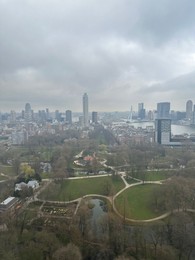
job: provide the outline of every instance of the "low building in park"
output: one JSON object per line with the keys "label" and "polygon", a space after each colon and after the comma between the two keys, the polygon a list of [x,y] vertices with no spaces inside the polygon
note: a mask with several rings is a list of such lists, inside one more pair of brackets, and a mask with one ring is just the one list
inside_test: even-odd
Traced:
{"label": "low building in park", "polygon": [[10,211],[14,208],[18,201],[18,198],[14,197],[8,197],[8,198],[4,200],[4,201],[0,203],[0,213],[7,212],[5,211]]}

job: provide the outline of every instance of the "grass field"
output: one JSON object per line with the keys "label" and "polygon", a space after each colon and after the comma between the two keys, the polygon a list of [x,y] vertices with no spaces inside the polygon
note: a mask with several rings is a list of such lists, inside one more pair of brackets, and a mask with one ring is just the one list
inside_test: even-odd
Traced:
{"label": "grass field", "polygon": [[39,197],[41,199],[51,200],[58,201],[67,201],[79,198],[85,195],[92,194],[106,195],[115,194],[124,187],[124,183],[122,181],[120,177],[116,176],[114,177],[105,177],[89,178],[73,180],[65,180],[52,182],[47,189],[42,192]]}
{"label": "grass field", "polygon": [[22,219],[25,219],[25,221],[31,221],[32,219],[37,217],[37,210],[25,209],[20,216],[22,221]]}
{"label": "grass field", "polygon": [[[115,205],[120,214],[124,216],[124,215],[128,218],[136,219],[141,220],[153,218],[158,216],[162,214],[164,212],[158,212],[158,213],[153,211],[152,208],[151,204],[153,200],[153,188],[157,186],[153,184],[144,184],[146,185],[141,185],[130,188],[126,190],[116,198],[115,203]],[[159,190],[161,187],[161,185],[159,185]]]}
{"label": "grass field", "polygon": [[0,175],[0,181],[4,180],[8,180],[9,178],[8,177],[1,174]]}
{"label": "grass field", "polygon": [[145,175],[146,179],[144,180],[149,181],[153,181],[164,180],[168,178],[174,174],[169,173],[171,172],[169,171],[165,171],[161,170],[163,171],[147,171]]}
{"label": "grass field", "polygon": [[139,182],[129,177],[128,179],[128,177],[126,178],[125,178],[128,184],[131,184]]}
{"label": "grass field", "polygon": [[[15,174],[12,166],[4,165],[0,165],[0,173],[2,173],[9,176],[14,176],[14,174]],[[4,179],[6,179],[5,177]]]}
{"label": "grass field", "polygon": [[31,209],[39,209],[40,207],[40,206],[44,203],[39,201],[35,201],[30,203],[29,202],[28,209],[30,208]]}

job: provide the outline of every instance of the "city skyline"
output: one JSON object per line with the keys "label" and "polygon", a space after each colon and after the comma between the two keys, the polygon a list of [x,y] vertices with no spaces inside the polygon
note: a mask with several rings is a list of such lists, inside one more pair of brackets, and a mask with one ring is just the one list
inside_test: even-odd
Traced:
{"label": "city skyline", "polygon": [[[80,111],[76,111],[72,110],[67,107],[63,107],[61,110],[57,109],[52,110],[49,106],[39,108],[41,107],[33,106],[31,103],[27,102],[25,104],[21,104],[24,106],[19,110],[15,110],[11,108],[6,111],[1,111],[0,109],[0,113],[10,113],[14,112],[19,113],[24,112],[25,114],[27,109],[28,111],[28,115],[30,110],[35,111],[33,112],[45,111],[47,114],[48,112],[53,113],[58,112],[66,114],[67,110],[68,111],[75,113],[79,113],[83,115],[83,118],[85,113],[92,113],[93,109],[89,105],[88,98],[89,100],[88,93],[84,93],[82,96],[82,102],[80,101],[82,107]],[[190,99],[188,99],[183,106],[184,109],[180,110],[173,108],[171,102],[164,101],[156,103],[153,103],[153,105],[149,107],[151,108],[146,107],[144,102],[139,103],[135,104],[135,107],[131,106],[131,110],[117,110],[117,107],[115,110],[111,111],[98,111],[96,108],[96,111],[101,112],[127,112],[131,111],[133,112],[137,112],[139,117],[140,110],[144,110],[142,111],[145,115],[145,112],[155,111],[158,113],[159,106],[169,105],[167,106],[170,107],[166,109],[168,114],[172,112],[170,111],[177,111],[186,112],[187,114],[188,108],[188,103],[192,101],[192,112],[194,111],[195,107],[194,101]]]}
{"label": "city skyline", "polygon": [[157,102],[170,102],[173,109],[184,111],[186,100],[195,97],[195,18],[194,14],[195,2],[191,0],[183,1],[159,1],[151,0],[145,1],[109,0],[105,2],[84,0],[72,1],[53,0],[49,1],[25,1],[20,0],[10,1],[0,1],[1,28],[0,33],[1,40],[0,51],[1,58],[0,65],[0,112],[6,112],[12,110],[18,111],[22,110],[25,103],[29,102],[35,110],[42,109],[49,107],[52,111],[67,109],[74,111],[82,111],[82,105],[79,98],[86,92],[90,97],[90,111],[129,111],[132,105],[134,108],[143,101],[145,108],[152,109]]}

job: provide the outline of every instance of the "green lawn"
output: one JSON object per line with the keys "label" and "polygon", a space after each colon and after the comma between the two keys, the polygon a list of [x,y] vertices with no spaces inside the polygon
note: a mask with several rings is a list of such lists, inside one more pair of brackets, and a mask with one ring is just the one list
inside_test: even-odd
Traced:
{"label": "green lawn", "polygon": [[31,209],[39,209],[40,207],[40,206],[44,203],[39,201],[35,201],[30,203],[29,202],[28,209],[30,208]]}
{"label": "green lawn", "polygon": [[8,180],[9,178],[6,176],[0,175],[0,181],[4,180]]}
{"label": "green lawn", "polygon": [[131,184],[139,182],[133,179],[134,178],[127,177],[125,178],[128,184]]}
{"label": "green lawn", "polygon": [[[14,176],[15,174],[12,166],[4,165],[0,165],[0,173],[2,173],[9,176]],[[4,179],[6,179],[5,177]]]}
{"label": "green lawn", "polygon": [[85,195],[90,194],[95,194],[106,195],[115,194],[124,187],[124,184],[119,176],[111,177],[107,177],[87,178],[75,180],[69,180],[55,181],[50,184],[49,187],[40,194],[39,198],[42,199],[58,201],[67,201],[79,198]]}
{"label": "green lawn", "polygon": [[25,221],[29,221],[32,220],[32,219],[37,217],[37,210],[25,209],[20,216],[21,220],[25,218]]}
{"label": "green lawn", "polygon": [[161,170],[163,171],[148,171],[145,173],[146,179],[144,180],[149,181],[153,181],[164,180],[170,177],[173,174],[170,174],[170,171],[165,171]]}
{"label": "green lawn", "polygon": [[[116,198],[115,203],[115,205],[117,209],[120,213],[122,215],[126,214],[124,215],[128,218],[136,219],[141,220],[153,218],[158,216],[162,214],[164,212],[158,212],[158,213],[153,211],[152,208],[151,204],[153,200],[153,188],[157,186],[153,184],[146,184],[144,185],[140,185],[130,188],[126,190]],[[161,185],[159,185],[159,190],[161,187]]]}
{"label": "green lawn", "polygon": [[54,177],[53,176],[53,172],[52,171],[50,172],[41,172],[40,175],[42,179],[46,179]]}

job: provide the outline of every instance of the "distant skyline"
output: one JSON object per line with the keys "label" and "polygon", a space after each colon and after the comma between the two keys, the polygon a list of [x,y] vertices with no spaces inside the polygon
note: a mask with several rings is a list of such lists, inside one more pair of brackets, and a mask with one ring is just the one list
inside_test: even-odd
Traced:
{"label": "distant skyline", "polygon": [[171,102],[171,109],[185,111],[187,100],[195,101],[195,1],[191,0],[165,0],[161,1],[151,0],[79,0],[75,1],[69,0],[0,0],[0,108],[0,112],[20,111],[24,108],[25,104],[29,102],[35,111],[49,107],[51,111],[57,110],[64,111],[68,109],[79,112],[83,111],[81,99],[84,92],[88,93],[89,99],[89,111],[129,111],[132,106],[137,111],[137,104],[143,102],[146,109],[155,109],[158,102]]}
{"label": "distant skyline", "polygon": [[[185,109],[176,109],[173,107],[172,107],[170,102],[162,102],[154,103],[154,106],[152,107],[147,107],[144,102],[136,104],[135,104],[134,108],[132,105],[130,110],[116,110],[118,109],[108,111],[106,110],[99,110],[101,111],[95,110],[93,110],[89,107],[88,100],[89,102],[87,93],[84,93],[82,97],[83,100],[81,101],[82,107],[83,108],[79,111],[75,111],[67,108],[65,110],[64,108],[60,109],[53,109],[50,107],[49,106],[45,107],[36,107],[38,106],[33,107],[30,102],[25,103],[21,110],[15,110],[11,108],[6,111],[0,111],[0,113],[9,113],[12,111],[16,112],[17,113],[21,113],[22,111],[26,111],[26,107],[29,106],[30,106],[34,113],[44,110],[45,112],[46,110],[50,112],[51,113],[55,113],[55,111],[59,111],[60,113],[64,113],[64,114],[68,111],[75,113],[79,113],[84,116],[87,113],[91,113],[95,111],[98,112],[122,112],[130,112],[131,110],[134,112],[139,112],[139,105],[141,104],[144,106],[144,110],[147,112],[152,111],[158,111],[158,104],[163,103],[168,103],[170,104],[170,108],[169,112],[174,111],[186,112],[186,108],[187,102],[192,102],[192,112],[194,109],[195,102],[189,99],[190,100],[186,100],[186,102],[184,108]],[[87,109],[86,107],[87,105]]]}

